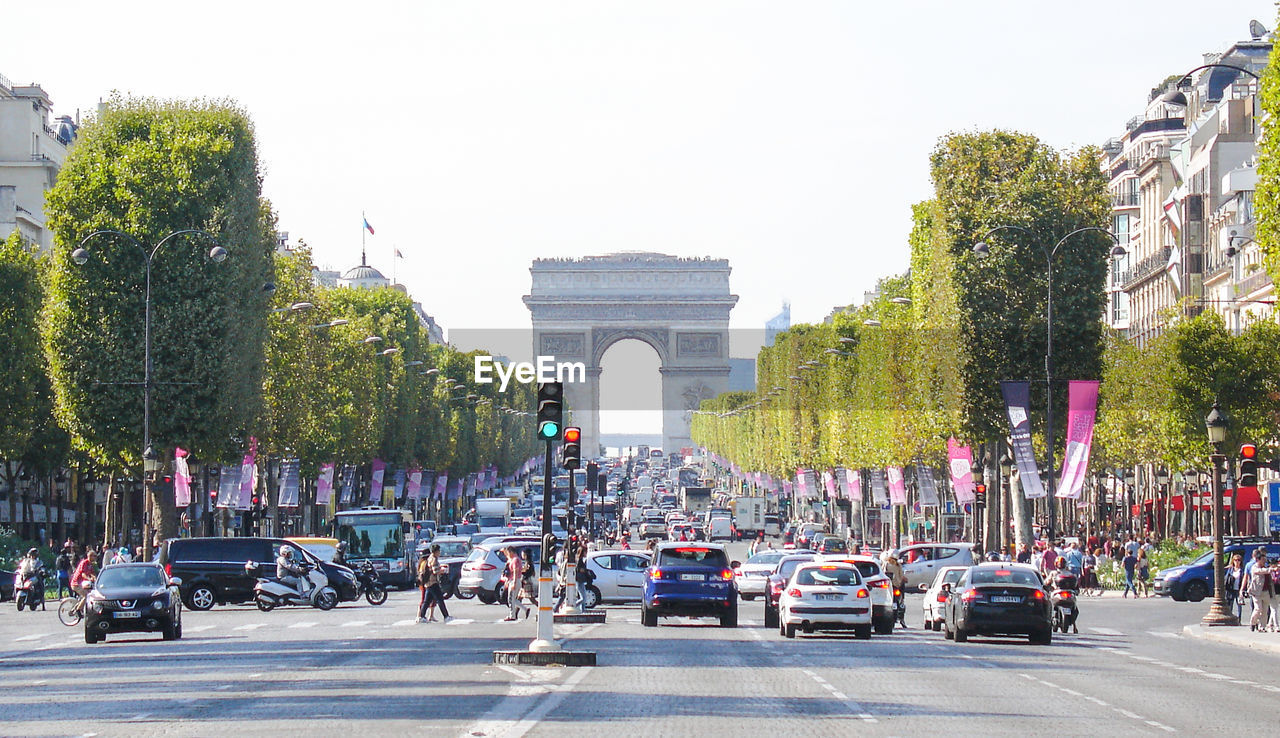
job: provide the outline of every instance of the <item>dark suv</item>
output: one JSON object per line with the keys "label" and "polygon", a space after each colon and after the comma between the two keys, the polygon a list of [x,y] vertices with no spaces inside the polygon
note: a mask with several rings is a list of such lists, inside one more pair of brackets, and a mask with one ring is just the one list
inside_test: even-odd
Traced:
{"label": "dark suv", "polygon": [[282,539],[247,537],[226,538],[183,538],[166,540],[161,545],[157,559],[169,576],[180,579],[183,602],[192,610],[209,610],[216,604],[238,604],[252,600],[256,578],[245,572],[245,563],[258,563],[258,576],[269,578],[276,576],[275,561],[281,545],[289,545],[314,565],[320,565],[342,601],[355,599],[356,578],[348,567],[322,561],[299,546]]}
{"label": "dark suv", "polygon": [[641,622],[646,627],[656,626],[658,617],[671,616],[719,617],[721,627],[738,627],[738,592],[732,569],[739,563],[729,561],[725,548],[721,544],[669,542],[658,544],[653,554],[652,565],[645,571],[641,609]]}
{"label": "dark suv", "polygon": [[182,637],[181,608],[178,590],[179,581],[170,579],[159,565],[152,562],[109,565],[102,569],[86,599],[84,623],[86,643],[92,644],[104,639],[107,634],[125,632],[160,632],[164,640],[175,640]]}

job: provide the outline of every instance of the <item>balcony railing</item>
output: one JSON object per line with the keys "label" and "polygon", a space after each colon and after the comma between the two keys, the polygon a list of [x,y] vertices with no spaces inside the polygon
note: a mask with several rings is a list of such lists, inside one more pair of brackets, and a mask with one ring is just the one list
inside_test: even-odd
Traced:
{"label": "balcony railing", "polygon": [[1129,191],[1130,192],[1113,193],[1111,196],[1111,203],[1112,207],[1134,207],[1138,205],[1139,201],[1139,196],[1137,192]]}
{"label": "balcony railing", "polygon": [[1260,269],[1249,276],[1236,282],[1235,289],[1237,295],[1246,295],[1264,287],[1271,283],[1271,279],[1269,275],[1265,270]]}
{"label": "balcony railing", "polygon": [[1139,262],[1129,269],[1121,273],[1121,282],[1126,290],[1138,282],[1163,269],[1167,266],[1172,251],[1172,247],[1166,247]]}

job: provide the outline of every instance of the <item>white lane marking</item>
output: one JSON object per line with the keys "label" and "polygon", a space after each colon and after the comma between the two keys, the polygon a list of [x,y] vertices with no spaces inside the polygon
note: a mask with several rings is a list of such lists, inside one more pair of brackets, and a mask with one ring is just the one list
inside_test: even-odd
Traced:
{"label": "white lane marking", "polygon": [[455,626],[469,624],[476,622],[474,619],[464,618],[454,618],[454,619],[444,625]]}
{"label": "white lane marking", "polygon": [[151,713],[139,713],[134,716],[126,720],[129,721],[140,721],[146,719]]}
{"label": "white lane marking", "polygon": [[[463,732],[469,735],[498,736],[505,738],[520,738],[536,727],[545,716],[559,705],[576,685],[592,672],[594,667],[582,667],[570,675],[561,686],[514,683],[509,687],[507,695],[477,722]],[[531,708],[525,711],[531,696],[545,692],[544,697]]]}
{"label": "white lane marking", "polygon": [[51,634],[43,633],[37,634],[32,634],[15,638],[13,642],[19,642],[32,641],[40,639],[48,636]]}
{"label": "white lane marking", "polygon": [[1173,632],[1156,631],[1147,631],[1149,635],[1162,638],[1179,639],[1183,636]]}
{"label": "white lane marking", "polygon": [[210,630],[217,626],[211,624],[209,625],[204,625],[200,626],[188,627],[184,626],[184,632],[189,633],[202,632]]}
{"label": "white lane marking", "polygon": [[1120,708],[1115,708],[1116,712],[1132,719],[1136,719],[1140,720],[1143,719],[1141,716],[1128,710]]}
{"label": "white lane marking", "polygon": [[265,627],[266,623],[250,623],[248,624],[241,625],[233,628],[234,631],[249,631],[257,629],[263,627]]}
{"label": "white lane marking", "polygon": [[1089,630],[1099,635],[1112,636],[1122,636],[1125,634],[1120,631],[1108,628],[1096,627],[1090,627]]}
{"label": "white lane marking", "polygon": [[393,623],[392,624],[393,627],[398,627],[412,625],[416,623],[416,619],[406,619],[400,620]]}
{"label": "white lane marking", "polygon": [[369,625],[371,621],[363,620],[358,620],[354,621],[350,621],[340,624],[340,627],[359,627]]}
{"label": "white lane marking", "polygon": [[531,675],[508,665],[500,664],[497,668],[512,674],[521,679],[527,681],[532,679]]}
{"label": "white lane marking", "polygon": [[295,623],[288,626],[288,628],[293,629],[309,628],[318,625],[318,623],[313,621],[303,621],[301,622]]}
{"label": "white lane marking", "polygon": [[812,671],[808,669],[801,669],[801,672],[807,675],[817,683],[825,688],[832,693],[832,696],[844,702],[856,715],[862,721],[868,723],[878,723],[878,720],[865,710],[865,707],[840,692],[823,678]]}

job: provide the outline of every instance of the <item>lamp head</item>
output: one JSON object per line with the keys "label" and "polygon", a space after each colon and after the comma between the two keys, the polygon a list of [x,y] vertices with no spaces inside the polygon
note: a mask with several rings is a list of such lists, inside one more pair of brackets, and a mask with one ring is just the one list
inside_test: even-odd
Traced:
{"label": "lamp head", "polygon": [[225,261],[228,256],[227,250],[223,247],[219,245],[212,248],[209,253],[209,258],[216,263],[221,263]]}
{"label": "lamp head", "polygon": [[979,258],[984,258],[989,255],[990,248],[988,244],[984,242],[979,242],[972,247],[973,253]]}
{"label": "lamp head", "polygon": [[85,248],[76,248],[71,254],[72,261],[77,265],[82,265],[86,263],[90,254]]}

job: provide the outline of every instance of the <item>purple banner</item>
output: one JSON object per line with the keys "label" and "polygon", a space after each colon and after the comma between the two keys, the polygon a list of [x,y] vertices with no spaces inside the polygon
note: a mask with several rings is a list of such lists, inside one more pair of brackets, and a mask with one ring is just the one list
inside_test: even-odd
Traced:
{"label": "purple banner", "polygon": [[957,503],[962,505],[975,502],[975,485],[972,472],[972,458],[970,446],[960,446],[956,438],[950,437],[947,443],[951,480]]}
{"label": "purple banner", "polygon": [[180,448],[175,448],[174,472],[173,477],[175,500],[175,506],[181,508],[191,504],[191,478],[186,457],[189,452]]}
{"label": "purple banner", "polygon": [[372,462],[372,471],[368,497],[369,504],[381,504],[383,496],[384,479],[386,464],[381,460],[375,458]]}
{"label": "purple banner", "polygon": [[1025,499],[1037,499],[1047,496],[1038,471],[1032,440],[1028,410],[1029,406],[1029,382],[1021,381],[1002,381],[1001,387],[1011,428],[1011,438],[1015,461],[1019,472],[1019,479]]}
{"label": "purple banner", "polygon": [[1087,473],[1096,414],[1099,381],[1069,381],[1066,449],[1063,462],[1061,479],[1055,496],[1061,498],[1079,499]]}
{"label": "purple banner", "polygon": [[891,466],[886,469],[886,475],[888,484],[889,498],[892,505],[907,505],[906,486],[902,467]]}
{"label": "purple banner", "polygon": [[329,504],[332,494],[334,469],[334,464],[322,464],[316,484],[316,504],[321,505],[325,505]]}

